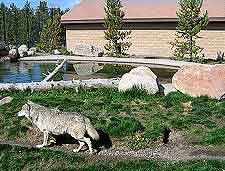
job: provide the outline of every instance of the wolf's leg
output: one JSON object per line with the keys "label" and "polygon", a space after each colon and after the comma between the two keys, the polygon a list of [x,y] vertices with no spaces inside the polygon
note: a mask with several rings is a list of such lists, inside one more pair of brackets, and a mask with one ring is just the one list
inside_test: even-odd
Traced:
{"label": "wolf's leg", "polygon": [[47,146],[48,145],[48,141],[49,133],[48,131],[44,131],[44,137],[43,144],[42,145],[38,145],[35,147],[40,148]]}
{"label": "wolf's leg", "polygon": [[90,138],[88,138],[84,137],[84,138],[78,140],[84,141],[88,146],[90,153],[91,155],[93,153],[92,144]]}
{"label": "wolf's leg", "polygon": [[79,148],[77,149],[75,149],[72,151],[76,153],[80,151],[85,144],[85,142],[81,141],[79,141]]}

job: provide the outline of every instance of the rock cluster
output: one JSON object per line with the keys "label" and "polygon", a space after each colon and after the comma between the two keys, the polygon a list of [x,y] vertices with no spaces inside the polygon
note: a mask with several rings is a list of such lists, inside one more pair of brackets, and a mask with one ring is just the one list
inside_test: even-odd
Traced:
{"label": "rock cluster", "polygon": [[[36,51],[37,53],[37,48],[31,47],[33,48],[27,49],[29,48],[25,45],[21,45],[18,49],[19,56],[22,57],[32,56],[35,55]],[[16,47],[14,46],[10,46],[10,49],[9,54],[15,56],[16,56],[17,52]]]}
{"label": "rock cluster", "polygon": [[179,91],[185,94],[189,95],[193,97],[203,96],[207,96],[213,99],[221,100],[225,98],[225,65],[221,64],[222,65],[214,65],[194,64],[186,65],[180,68],[177,73],[173,76],[172,80],[172,84],[167,84],[159,85],[157,77],[148,67],[139,67],[134,69],[129,73],[125,74],[122,78],[119,84],[119,90],[124,91],[128,90],[136,86],[137,87],[145,89],[149,94],[154,94],[158,92],[158,91],[162,92],[166,95],[172,92]]}

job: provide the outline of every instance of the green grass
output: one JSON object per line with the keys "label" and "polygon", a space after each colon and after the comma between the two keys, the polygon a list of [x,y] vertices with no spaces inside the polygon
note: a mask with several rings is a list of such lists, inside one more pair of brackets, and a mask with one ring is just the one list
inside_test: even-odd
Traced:
{"label": "green grass", "polygon": [[177,163],[169,162],[164,162],[148,160],[120,161],[99,161],[96,156],[89,156],[88,158],[83,156],[79,156],[72,153],[67,153],[59,151],[54,151],[42,149],[42,150],[20,147],[5,145],[0,145],[0,152],[1,150],[0,159],[0,170],[3,171],[40,171],[89,171],[111,171],[115,170],[120,171],[182,171],[220,171],[225,168],[225,161],[209,161],[211,160],[201,161],[200,160],[185,162],[175,162]]}
{"label": "green grass", "polygon": [[[78,94],[75,90],[70,89],[60,90],[54,90],[42,92],[21,91],[7,92],[1,92],[0,96],[11,96],[14,98],[13,102],[0,108],[0,138],[7,140],[22,139],[26,139],[27,124],[26,119],[16,117],[16,113],[20,110],[22,106],[28,99],[39,104],[52,108],[56,107],[63,111],[71,111],[78,112],[90,118],[94,125],[110,135],[111,138],[115,138],[125,142],[123,145],[132,148],[145,148],[151,146],[151,142],[155,142],[163,136],[163,132],[166,127],[176,131],[180,131],[194,144],[219,146],[225,143],[225,129],[224,125],[225,121],[225,101],[221,102],[204,97],[193,98],[178,92],[172,93],[165,97],[160,95],[149,95],[144,91],[135,89],[121,94],[117,89],[101,88],[98,89],[92,89],[88,90],[80,89]],[[192,108],[185,112],[182,104],[192,101]]]}
{"label": "green grass", "polygon": [[0,170],[3,171],[20,171],[22,170],[27,171],[31,171],[58,170],[77,170],[77,166],[83,162],[84,158],[76,155],[74,154],[67,154],[63,152],[58,151],[44,150],[33,149],[29,148],[17,147],[6,145],[0,145],[0,152],[1,150],[0,159]]}
{"label": "green grass", "polygon": [[118,162],[100,163],[88,165],[82,168],[81,170],[90,171],[105,171],[103,170],[112,171],[116,170],[119,171],[169,171],[221,171],[221,169],[225,168],[225,162],[217,161],[192,161],[188,162],[172,163],[152,161],[142,160],[144,161],[126,161]]}

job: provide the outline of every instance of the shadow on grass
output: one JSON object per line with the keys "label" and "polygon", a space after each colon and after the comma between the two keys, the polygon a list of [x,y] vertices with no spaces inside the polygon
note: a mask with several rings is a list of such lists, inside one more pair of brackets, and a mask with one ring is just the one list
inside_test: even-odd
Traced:
{"label": "shadow on grass", "polygon": [[[98,152],[102,150],[100,149],[108,149],[112,147],[112,142],[108,134],[103,131],[99,129],[97,129],[97,131],[99,135],[100,139],[98,140],[92,140],[92,142],[93,148],[97,150]],[[52,135],[52,137],[56,140],[56,144],[54,145],[61,146],[64,144],[79,144],[77,140],[70,135],[68,134],[63,134],[61,135]],[[87,136],[89,135],[84,135]]]}

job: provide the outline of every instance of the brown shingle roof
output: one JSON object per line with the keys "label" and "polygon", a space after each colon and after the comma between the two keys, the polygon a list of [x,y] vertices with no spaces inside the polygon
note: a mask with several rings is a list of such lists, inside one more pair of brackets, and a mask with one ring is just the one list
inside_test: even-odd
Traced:
{"label": "brown shingle roof", "polygon": [[[123,5],[123,9],[126,14],[125,18],[126,22],[130,22],[135,21],[135,22],[142,21],[176,21],[176,11],[178,7],[177,0],[122,0]],[[82,0],[81,3],[73,7],[69,12],[62,16],[62,23],[90,23],[103,22],[104,16],[105,16],[104,9],[104,0]],[[205,0],[203,10],[207,10],[209,14],[211,21],[225,21],[225,0]]]}

